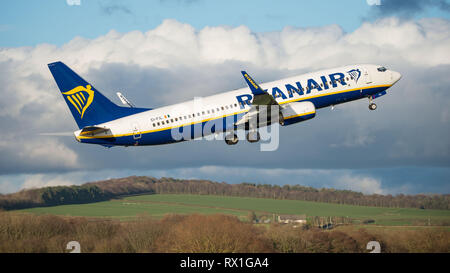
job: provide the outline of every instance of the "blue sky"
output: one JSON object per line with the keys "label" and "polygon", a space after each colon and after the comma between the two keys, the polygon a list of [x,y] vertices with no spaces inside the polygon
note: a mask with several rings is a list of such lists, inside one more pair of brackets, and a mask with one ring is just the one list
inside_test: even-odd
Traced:
{"label": "blue sky", "polygon": [[[4,1],[0,13],[0,164],[0,193],[13,192],[25,187],[82,183],[88,181],[133,175],[168,176],[180,178],[198,178],[235,183],[244,182],[282,184],[299,184],[317,187],[330,187],[385,194],[450,193],[450,99],[448,92],[450,85],[450,3],[445,0],[381,0],[381,5],[369,5],[367,0],[325,1],[239,1],[167,0],[149,1],[81,0],[81,5],[68,5],[67,0],[49,0],[33,1]],[[72,137],[42,136],[47,132],[73,132],[76,126],[45,64],[56,60],[62,60],[108,97],[119,104],[114,92],[121,91],[138,106],[155,107],[183,101],[196,96],[206,96],[246,86],[239,72],[246,69],[258,81],[264,82],[315,70],[356,63],[378,63],[401,72],[404,76],[386,95],[378,99],[378,111],[368,111],[366,99],[338,106],[335,110],[321,109],[313,120],[280,129],[280,148],[273,152],[260,152],[258,147],[243,143],[230,147],[221,142],[194,141],[165,146],[109,149],[77,143]]]}
{"label": "blue sky", "polygon": [[[41,43],[47,43],[61,45],[78,36],[92,39],[104,34],[112,29],[122,32],[128,32],[134,30],[146,31],[160,25],[164,19],[171,18],[191,25],[198,29],[208,26],[219,26],[224,25],[233,27],[241,25],[245,25],[255,32],[277,31],[287,26],[300,27],[318,27],[333,24],[337,24],[349,33],[359,27],[364,21],[373,20],[381,16],[376,11],[378,6],[368,5],[376,0],[352,0],[336,1],[332,0],[312,1],[285,0],[281,1],[265,0],[252,0],[246,1],[238,0],[218,1],[196,0],[154,0],[146,1],[130,0],[126,1],[104,0],[80,0],[80,5],[69,5],[66,0],[42,0],[38,1],[16,0],[3,2],[0,14],[0,47],[32,46]],[[410,11],[405,15],[416,19],[430,17],[449,18],[449,13],[441,8],[436,4],[422,4]],[[414,6],[414,2],[430,2],[428,1],[408,1],[410,6]],[[390,10],[385,13],[391,15],[391,8],[388,4]],[[386,6],[385,1],[381,1],[382,6]],[[394,5],[393,10],[398,8]]]}

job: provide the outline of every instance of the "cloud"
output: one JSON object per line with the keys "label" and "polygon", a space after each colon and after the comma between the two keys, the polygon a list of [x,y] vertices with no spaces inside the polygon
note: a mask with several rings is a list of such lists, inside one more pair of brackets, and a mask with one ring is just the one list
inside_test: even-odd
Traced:
{"label": "cloud", "polygon": [[110,2],[100,2],[100,9],[102,13],[108,15],[112,15],[117,13],[132,14],[132,11],[126,6],[125,5],[114,2],[108,1]]}
{"label": "cloud", "polygon": [[67,180],[67,177],[63,176],[64,177],[59,176],[50,178],[41,174],[37,174],[39,175],[33,175],[28,177],[24,182],[22,188],[23,189],[39,188],[53,186],[68,186],[74,184],[69,180]]}
{"label": "cloud", "polygon": [[345,175],[336,180],[335,185],[339,188],[348,189],[354,191],[361,192],[367,194],[384,194],[387,192],[381,188],[381,182],[371,177],[355,176]]}
{"label": "cloud", "polygon": [[[255,168],[264,174],[264,169],[355,169],[408,166],[447,167],[450,160],[450,148],[448,114],[450,99],[447,94],[450,79],[448,73],[450,66],[450,21],[441,19],[403,20],[387,18],[371,23],[366,23],[351,33],[345,33],[338,25],[310,28],[287,27],[280,31],[265,33],[253,33],[246,26],[232,27],[207,27],[197,30],[190,25],[167,19],[159,26],[146,32],[134,31],[123,34],[113,30],[95,39],[76,38],[60,47],[44,44],[33,47],[5,48],[0,49],[0,126],[0,174],[45,173],[68,171],[96,171],[104,169],[165,170],[185,168],[193,169],[209,166]],[[363,100],[338,106],[333,112],[328,109],[319,110],[315,119],[307,122],[281,128],[279,149],[270,153],[259,152],[259,146],[243,142],[231,147],[221,142],[196,141],[153,147],[105,148],[100,146],[79,144],[71,137],[54,137],[38,135],[47,132],[64,132],[76,130],[75,124],[45,64],[58,60],[62,60],[114,101],[119,102],[113,93],[121,91],[138,106],[156,107],[183,101],[198,96],[210,95],[246,86],[239,72],[245,68],[260,83],[319,69],[355,63],[380,63],[403,73],[403,79],[388,91],[388,95],[378,98],[378,111],[367,111],[367,101]]]}
{"label": "cloud", "polygon": [[42,173],[28,174],[0,175],[0,193],[4,194],[7,193],[11,193],[19,191],[23,189],[38,188],[50,186],[69,185],[80,185],[89,182],[118,178],[135,175],[136,171],[124,169],[126,170],[109,170],[87,171],[70,171],[58,173]]}
{"label": "cloud", "polygon": [[3,134],[0,140],[0,149],[1,153],[0,160],[0,172],[4,174],[13,173],[32,172],[72,170],[78,168],[80,165],[77,153],[70,149],[57,138],[33,136],[33,135],[26,136],[10,135]]}
{"label": "cloud", "polygon": [[331,188],[358,191],[370,194],[375,193],[389,194],[450,193],[450,186],[447,181],[450,174],[450,168],[426,168],[420,167],[398,168],[383,168],[359,170],[345,169],[297,169],[275,168],[230,167],[211,165],[206,165],[199,168],[191,167],[166,169],[140,170],[126,168],[79,171],[70,171],[58,173],[47,173],[8,175],[0,175],[0,193],[7,193],[16,192],[24,188],[60,185],[79,185],[87,182],[132,176],[170,177],[182,179],[205,179],[218,182],[237,183],[246,182],[260,184],[291,185],[302,185],[317,188]]}
{"label": "cloud", "polygon": [[430,8],[436,8],[446,12],[450,12],[450,3],[446,0],[381,0],[379,5],[372,5],[371,10],[372,14],[376,16],[383,17],[395,15],[409,18]]}

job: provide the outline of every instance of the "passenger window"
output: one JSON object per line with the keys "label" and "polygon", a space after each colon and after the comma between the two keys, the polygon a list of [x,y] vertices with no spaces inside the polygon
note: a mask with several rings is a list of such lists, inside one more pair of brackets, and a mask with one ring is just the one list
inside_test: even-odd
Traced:
{"label": "passenger window", "polygon": [[160,123],[158,122],[157,121],[157,125],[160,126]]}
{"label": "passenger window", "polygon": [[202,115],[205,115],[205,113],[206,112],[202,111]]}
{"label": "passenger window", "polygon": [[237,103],[236,104],[235,102],[234,107],[237,107]]}
{"label": "passenger window", "polygon": [[165,124],[163,120],[161,123],[163,126]]}
{"label": "passenger window", "polygon": [[153,123],[152,126],[155,127],[155,123]]}
{"label": "passenger window", "polygon": [[214,113],[214,109],[212,109],[211,112]]}
{"label": "passenger window", "polygon": [[178,118],[175,118],[175,121],[178,121]]}
{"label": "passenger window", "polygon": [[222,105],[221,110],[224,110],[224,107]]}
{"label": "passenger window", "polygon": [[210,110],[207,110],[207,114],[210,114]]}

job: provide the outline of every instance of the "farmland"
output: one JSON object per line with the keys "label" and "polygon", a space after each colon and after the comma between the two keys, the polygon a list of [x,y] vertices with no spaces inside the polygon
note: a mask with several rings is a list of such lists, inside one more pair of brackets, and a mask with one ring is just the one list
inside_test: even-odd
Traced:
{"label": "farmland", "polygon": [[214,195],[176,194],[154,194],[147,195],[131,196],[113,200],[86,204],[43,207],[20,210],[18,212],[27,212],[35,214],[50,214],[72,216],[101,217],[125,220],[131,220],[141,215],[145,215],[156,218],[161,218],[167,214],[225,214],[237,216],[243,220],[252,211],[259,215],[298,214],[310,217],[316,216],[329,217],[334,216],[351,218],[355,224],[367,219],[373,219],[377,225],[397,226],[402,225],[447,225],[450,221],[450,210],[419,209],[409,208],[387,208],[347,205],[293,200],[287,200],[260,198],[221,196]]}
{"label": "farmland", "polygon": [[[64,247],[68,241],[75,240],[82,245],[83,252],[270,252],[293,253],[304,252],[308,253],[323,252],[367,252],[366,246],[369,241],[378,241],[383,252],[449,252],[450,238],[450,215],[449,210],[441,210],[406,208],[388,208],[337,204],[295,200],[191,194],[148,194],[130,196],[92,203],[40,207],[0,212],[0,229],[5,230],[0,235],[0,252],[68,252]],[[294,215],[305,215],[310,223],[300,228],[295,225],[272,224],[276,216],[285,214]],[[346,220],[344,226],[338,220],[331,230],[324,229],[321,221],[335,217]],[[375,221],[371,223],[363,223],[369,219]],[[254,215],[258,221],[254,225]],[[317,217],[323,220],[317,222]]]}

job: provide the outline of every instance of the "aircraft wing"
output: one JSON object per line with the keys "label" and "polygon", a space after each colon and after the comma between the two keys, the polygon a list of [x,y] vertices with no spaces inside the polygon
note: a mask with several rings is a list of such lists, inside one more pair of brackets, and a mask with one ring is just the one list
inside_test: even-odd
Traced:
{"label": "aircraft wing", "polygon": [[256,118],[258,114],[262,111],[270,111],[270,107],[261,107],[265,110],[260,110],[260,106],[264,106],[279,105],[272,95],[271,95],[261,88],[250,76],[247,72],[241,71],[242,74],[252,92],[253,96],[252,105],[250,109],[241,119],[237,121],[235,125],[237,126],[246,124],[251,118]]}

